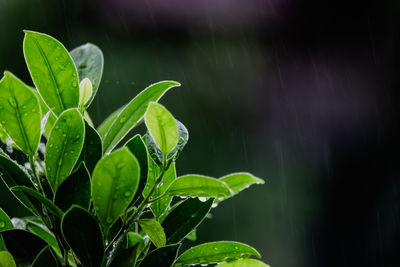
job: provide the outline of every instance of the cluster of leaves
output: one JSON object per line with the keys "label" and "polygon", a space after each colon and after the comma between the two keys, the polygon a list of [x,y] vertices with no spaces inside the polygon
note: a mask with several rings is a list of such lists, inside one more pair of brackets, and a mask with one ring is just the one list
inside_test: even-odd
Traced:
{"label": "cluster of leaves", "polygon": [[[24,54],[35,88],[31,88],[8,71],[0,81],[0,131],[3,142],[7,144],[6,149],[0,151],[0,168],[1,178],[13,194],[28,210],[33,216],[10,219],[0,207],[0,266],[62,266],[173,266],[217,264],[221,267],[240,266],[267,266],[260,261],[249,257],[261,257],[255,249],[243,243],[225,241],[206,243],[191,248],[181,253],[179,249],[184,239],[195,240],[196,228],[218,203],[233,196],[252,184],[264,182],[248,173],[234,173],[218,179],[201,175],[187,175],[176,177],[175,162],[188,140],[188,132],[184,125],[173,117],[168,110],[157,102],[164,93],[180,84],[173,81],[162,81],[149,86],[127,104],[110,115],[96,130],[86,110],[98,90],[103,68],[103,55],[99,48],[91,44],[86,44],[68,52],[62,44],[48,35],[25,30]],[[121,141],[144,118],[148,133],[142,135],[138,134],[121,146]]]}

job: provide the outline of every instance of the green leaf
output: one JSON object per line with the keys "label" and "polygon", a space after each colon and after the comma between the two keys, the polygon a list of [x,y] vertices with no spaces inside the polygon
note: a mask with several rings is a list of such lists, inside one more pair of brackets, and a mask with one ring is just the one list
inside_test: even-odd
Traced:
{"label": "green leaf", "polygon": [[115,151],[101,159],[96,166],[92,178],[92,195],[93,203],[97,216],[106,229],[114,223],[124,210],[128,207],[132,200],[138,187],[140,176],[140,167],[136,158],[129,152],[128,148],[125,147]]}
{"label": "green leaf", "polygon": [[202,197],[209,198],[207,197],[223,198],[231,196],[231,191],[227,185],[219,180],[210,177],[198,175],[185,175],[175,179],[167,190],[167,194],[171,196],[185,196]]}
{"label": "green leaf", "polygon": [[25,186],[15,186],[10,188],[12,192],[13,191],[20,191],[24,193],[31,201],[34,200],[38,201],[44,205],[50,213],[60,218],[63,216],[63,211],[53,203],[53,202],[46,198],[37,191],[33,189],[29,188]]}
{"label": "green leaf", "polygon": [[0,233],[0,251],[6,251],[7,250],[3,239]]}
{"label": "green leaf", "polygon": [[252,174],[244,172],[241,172],[237,173],[233,173],[225,176],[219,179],[221,181],[225,182],[233,192],[232,196],[237,194],[243,190],[247,188],[253,184],[265,184],[264,180],[261,179],[252,175]]}
{"label": "green leaf", "polygon": [[177,145],[174,148],[168,155],[167,158],[168,159],[173,157],[175,161],[177,159],[183,150],[187,143],[189,138],[189,134],[187,129],[186,128],[180,121],[176,120],[175,119],[178,129],[178,133],[179,137]]}
{"label": "green leaf", "polygon": [[247,258],[251,256],[256,256],[259,258],[261,257],[259,253],[253,248],[245,244],[237,242],[227,241],[220,241],[216,242],[211,242],[202,244],[191,248],[187,250],[176,259],[174,266],[192,265],[199,264],[211,264],[216,263],[227,262],[243,258]]}
{"label": "green leaf", "polygon": [[63,112],[57,120],[50,134],[46,147],[45,160],[47,177],[53,191],[55,193],[62,182],[68,177],[77,161],[81,152],[83,146],[85,131],[83,119],[77,109],[70,109]]}
{"label": "green leaf", "polygon": [[164,231],[162,227],[156,220],[150,219],[141,219],[140,221],[139,219],[139,224],[142,229],[149,237],[156,247],[161,247],[165,246],[166,242],[166,237]]}
{"label": "green leaf", "polygon": [[41,33],[30,31],[25,31],[24,45],[24,56],[32,78],[35,85],[44,101],[57,117],[65,110],[71,108],[78,107],[79,96],[78,75],[73,60],[63,45],[58,41],[52,37]]}
{"label": "green leaf", "polygon": [[85,120],[85,139],[83,147],[79,158],[77,164],[81,162],[85,162],[85,164],[90,174],[92,174],[95,167],[98,161],[101,159],[102,155],[102,141],[99,135],[96,130],[89,125]]}
{"label": "green leaf", "polygon": [[58,260],[54,254],[49,246],[46,246],[37,256],[33,262],[32,265],[32,267],[44,267],[42,266],[50,267],[54,267],[61,266]]}
{"label": "green leaf", "polygon": [[258,260],[252,259],[242,259],[238,260],[231,262],[222,263],[217,265],[219,267],[268,267],[268,265]]}
{"label": "green leaf", "polygon": [[0,122],[8,134],[18,147],[25,153],[32,156],[36,154],[40,138],[41,112],[38,99],[31,89],[15,76],[9,72],[5,72],[3,77],[0,81]]}
{"label": "green leaf", "polygon": [[196,230],[193,230],[193,231],[189,233],[186,237],[188,240],[192,241],[196,241],[197,239],[197,237]]}
{"label": "green leaf", "polygon": [[60,207],[64,211],[68,210],[73,204],[79,205],[87,210],[90,204],[91,188],[90,177],[84,163],[81,163],[76,171],[71,174],[60,186],[55,196],[55,201],[56,205]]}
{"label": "green leaf", "polygon": [[88,78],[84,78],[80,83],[79,87],[80,91],[79,102],[79,106],[80,106],[82,110],[85,105],[90,99],[93,93],[93,87],[91,82]]}
{"label": "green leaf", "polygon": [[204,202],[201,201],[196,198],[190,198],[185,200],[168,214],[162,223],[163,228],[167,238],[167,244],[172,244],[180,242],[184,238],[200,224],[206,216],[210,210],[214,199],[210,199]]}
{"label": "green leaf", "polygon": [[97,128],[97,130],[103,141],[106,134],[109,130],[111,126],[117,118],[119,114],[125,107],[125,106],[126,105],[122,106],[109,115]]}
{"label": "green leaf", "polygon": [[7,249],[17,260],[22,261],[32,262],[40,251],[47,245],[46,242],[34,234],[31,233],[24,230],[16,229],[12,229],[14,230],[9,230],[1,233],[2,236],[6,245]]}
{"label": "green leaf", "polygon": [[104,61],[102,52],[97,46],[90,43],[88,43],[75,48],[70,53],[74,61],[78,71],[80,81],[86,78],[90,80],[92,84],[92,88],[93,92],[90,98],[86,103],[85,107],[88,107],[94,98],[97,92],[102,77]]}
{"label": "green leaf", "polygon": [[54,235],[47,227],[40,223],[29,219],[24,219],[24,220],[26,224],[26,229],[35,234],[45,241],[51,246],[54,247],[58,247],[58,245],[56,239]]}
{"label": "green leaf", "polygon": [[77,206],[74,206],[66,212],[62,220],[61,225],[62,231],[64,238],[84,266],[90,266],[97,267],[101,265],[103,257],[104,248],[101,231],[96,221],[87,211],[82,208]]}
{"label": "green leaf", "polygon": [[138,250],[138,244],[135,245],[126,249],[123,249],[115,258],[111,264],[110,267],[130,267],[135,266],[137,256],[139,251]]}
{"label": "green leaf", "polygon": [[173,262],[174,262],[179,249],[181,245],[182,244],[177,244],[175,245],[171,245],[156,249],[149,253],[143,260],[139,265],[139,267],[146,267],[165,266],[172,266]]}
{"label": "green leaf", "polygon": [[140,178],[139,185],[137,191],[133,200],[133,202],[139,198],[146,184],[146,182],[148,174],[148,154],[147,149],[140,135],[137,134],[126,143],[125,145],[134,156],[135,156],[139,163],[140,167]]}
{"label": "green leaf", "polygon": [[132,246],[138,245],[138,252],[139,252],[143,249],[145,245],[144,240],[142,236],[134,232],[128,232],[127,237],[127,248],[134,247]]}
{"label": "green leaf", "polygon": [[[21,168],[18,164],[6,156],[0,155],[0,173],[2,179],[9,189],[14,186],[19,185],[28,186],[26,187],[34,188],[34,187],[27,173],[23,170]],[[41,203],[35,200],[31,201],[24,193],[19,191],[17,192],[13,192],[11,191],[14,196],[31,212],[36,215],[38,215],[41,209]]]}
{"label": "green leaf", "polygon": [[178,128],[175,120],[173,116],[169,113],[167,109],[160,104],[153,102],[149,104],[149,105],[145,115],[145,122],[148,130],[158,146],[162,152],[166,155],[174,149],[178,142],[179,137]]}
{"label": "green leaf", "polygon": [[181,85],[179,83],[172,81],[163,81],[151,85],[144,90],[125,106],[121,112],[117,116],[111,125],[108,130],[103,136],[104,144],[103,148],[106,153],[110,152],[128,133],[132,129],[138,124],[143,117],[145,113],[150,102],[154,102],[158,100],[163,94],[171,88]]}
{"label": "green leaf", "polygon": [[12,229],[14,228],[12,223],[10,219],[6,213],[5,213],[3,209],[0,208],[0,232]]}
{"label": "green leaf", "polygon": [[152,137],[148,131],[143,137],[143,141],[144,141],[148,150],[149,155],[154,162],[158,165],[160,166],[162,165],[163,157],[163,153],[157,145]]}
{"label": "green leaf", "polygon": [[[160,185],[154,190],[153,197],[158,197],[164,194],[170,185],[174,180],[176,178],[176,174],[175,163],[171,163],[169,167],[165,172],[163,177],[162,184]],[[149,192],[153,186],[160,171],[160,167],[156,164],[154,162],[151,158],[148,159],[149,167],[148,176],[146,185],[142,195],[147,196]],[[169,196],[165,196],[151,203],[150,208],[158,221],[163,213],[167,210],[170,203],[173,198]]]}
{"label": "green leaf", "polygon": [[[53,113],[49,111],[49,109],[41,97],[39,93],[36,89],[32,88],[31,88],[33,93],[34,93],[39,101],[42,117],[41,132],[47,137],[49,137],[51,130],[57,119],[57,118]],[[46,117],[47,115],[47,119]]]}
{"label": "green leaf", "polygon": [[13,257],[12,256],[8,251],[0,251],[0,266],[3,267],[16,267],[16,264]]}

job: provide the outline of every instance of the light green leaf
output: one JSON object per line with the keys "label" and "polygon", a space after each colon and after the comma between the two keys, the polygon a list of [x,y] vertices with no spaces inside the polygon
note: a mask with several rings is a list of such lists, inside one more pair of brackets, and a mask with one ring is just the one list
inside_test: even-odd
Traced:
{"label": "light green leaf", "polygon": [[178,258],[175,262],[174,266],[209,264],[231,261],[243,258],[248,258],[251,256],[256,256],[259,258],[261,257],[259,253],[253,248],[245,244],[237,242],[227,241],[219,241],[217,242],[211,242],[198,245],[187,250],[182,254]]}
{"label": "light green leaf", "polygon": [[44,101],[56,116],[60,115],[64,110],[78,106],[79,97],[78,76],[73,60],[66,49],[59,41],[48,35],[31,31],[25,31],[24,45],[24,56],[32,78],[35,85]]}
{"label": "light green leaf", "polygon": [[178,129],[179,139],[177,144],[173,150],[168,154],[167,159],[171,158],[173,157],[175,161],[179,156],[186,145],[188,141],[189,137],[189,134],[187,129],[186,128],[180,121],[176,120],[177,125]]}
{"label": "light green leaf", "polygon": [[85,105],[90,99],[93,93],[93,87],[91,82],[88,78],[84,78],[80,83],[79,88],[80,93],[79,100],[79,105],[80,107],[84,107]]}
{"label": "light green leaf", "polygon": [[134,232],[128,232],[127,237],[127,248],[134,247],[132,246],[138,245],[138,251],[140,251],[144,248],[145,244],[144,240],[142,236]]}
{"label": "light green leaf", "polygon": [[9,72],[5,72],[3,77],[0,81],[0,123],[17,146],[25,153],[32,156],[36,153],[40,139],[41,112],[39,104],[39,101],[31,89],[15,76]]}
{"label": "light green leaf", "polygon": [[94,170],[92,178],[92,194],[93,204],[100,222],[108,229],[128,206],[132,200],[137,190],[140,177],[140,168],[137,159],[129,152],[128,148],[124,147],[111,153],[100,160]]}
{"label": "light green leaf", "polygon": [[150,103],[146,112],[145,119],[146,126],[156,143],[164,154],[165,156],[174,149],[178,142],[179,137],[178,128],[175,120],[173,116],[169,113],[167,109],[160,104],[152,102],[154,103]]}
{"label": "light green leaf", "polygon": [[242,259],[234,261],[223,263],[216,265],[219,267],[268,267],[268,265],[258,260],[252,259]]}
{"label": "light green leaf", "polygon": [[0,266],[3,267],[16,267],[16,264],[13,257],[12,256],[8,251],[0,251]]}
{"label": "light green leaf", "polygon": [[78,71],[80,81],[88,77],[91,82],[93,93],[89,99],[86,103],[85,107],[88,107],[94,98],[98,90],[102,75],[104,62],[102,51],[95,45],[88,43],[75,48],[70,53],[74,61]]}
{"label": "light green leaf", "polygon": [[150,219],[141,219],[140,221],[139,219],[139,224],[142,229],[149,237],[156,247],[161,247],[165,246],[166,242],[166,237],[164,231],[162,227],[156,220]]}
{"label": "light green leaf", "polygon": [[102,135],[104,142],[103,148],[106,153],[110,152],[128,133],[132,129],[140,122],[144,115],[150,102],[154,102],[158,100],[165,92],[172,88],[180,85],[179,83],[172,81],[163,81],[151,85],[144,90],[125,106],[122,111],[118,114],[113,122],[110,126],[107,132]]}
{"label": "light green leaf", "polygon": [[223,182],[217,179],[205,176],[199,175],[186,175],[176,178],[167,190],[167,194],[171,196],[186,196],[203,197],[208,198],[210,197],[223,198],[231,196],[231,191],[227,185]]}
{"label": "light green leaf", "polygon": [[5,213],[3,209],[0,208],[0,232],[7,230],[12,229],[14,228],[12,223],[10,219],[6,213]]}
{"label": "light green leaf", "polygon": [[85,132],[84,122],[80,114],[77,109],[70,109],[63,112],[57,120],[50,134],[46,147],[45,160],[47,177],[54,193],[56,192],[60,184],[69,176],[79,157],[82,149]]}
{"label": "light green leaf", "polygon": [[253,184],[265,184],[264,180],[261,179],[252,175],[252,174],[244,172],[241,172],[237,173],[233,173],[225,176],[219,179],[221,181],[225,182],[233,192],[232,196],[237,194],[243,190],[247,188]]}

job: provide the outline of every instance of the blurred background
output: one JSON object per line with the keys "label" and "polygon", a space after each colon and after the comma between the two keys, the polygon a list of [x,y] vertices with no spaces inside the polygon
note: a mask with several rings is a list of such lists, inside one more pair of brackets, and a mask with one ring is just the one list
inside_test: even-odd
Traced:
{"label": "blurred background", "polygon": [[[190,131],[190,140],[177,164],[178,175],[196,173],[219,177],[234,171],[248,171],[266,180],[265,186],[254,186],[220,205],[213,212],[213,219],[203,223],[198,232],[198,241],[235,240],[247,243],[257,248],[263,256],[264,261],[275,267],[348,266],[400,266],[400,224],[399,131],[400,35],[400,5],[398,1],[245,0],[115,0],[111,1],[67,0],[0,0],[0,71],[10,70],[26,82],[32,84],[22,53],[23,28],[50,34],[59,40],[70,50],[86,42],[97,44],[104,51],[105,69],[99,91],[89,111],[96,125],[150,84],[156,81],[170,79],[180,81],[183,86],[167,93],[161,101]],[[22,216],[25,212],[1,183],[0,188],[0,205],[12,216]]]}

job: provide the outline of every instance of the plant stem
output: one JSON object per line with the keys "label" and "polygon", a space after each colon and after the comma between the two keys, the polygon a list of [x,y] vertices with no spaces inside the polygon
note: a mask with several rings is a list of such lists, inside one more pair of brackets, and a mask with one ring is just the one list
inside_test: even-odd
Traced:
{"label": "plant stem", "polygon": [[38,184],[39,192],[43,195],[44,195],[44,191],[41,183],[40,180],[39,176],[37,175],[35,163],[32,155],[29,155],[29,160],[31,169],[36,180],[37,186]]}

